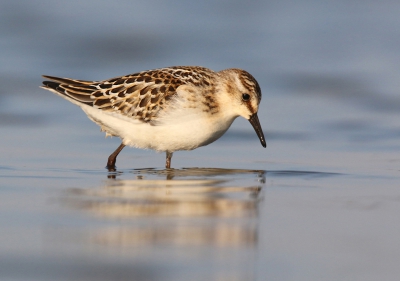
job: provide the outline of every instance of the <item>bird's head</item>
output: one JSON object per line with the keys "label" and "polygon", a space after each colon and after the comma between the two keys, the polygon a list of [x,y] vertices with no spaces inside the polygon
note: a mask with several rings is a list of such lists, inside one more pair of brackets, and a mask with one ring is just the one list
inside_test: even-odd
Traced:
{"label": "bird's head", "polygon": [[257,134],[263,147],[266,147],[266,142],[257,114],[262,95],[260,87],[255,78],[249,73],[240,69],[227,69],[218,73],[224,78],[224,91],[231,102],[232,106],[231,110],[238,116],[241,116],[250,122]]}

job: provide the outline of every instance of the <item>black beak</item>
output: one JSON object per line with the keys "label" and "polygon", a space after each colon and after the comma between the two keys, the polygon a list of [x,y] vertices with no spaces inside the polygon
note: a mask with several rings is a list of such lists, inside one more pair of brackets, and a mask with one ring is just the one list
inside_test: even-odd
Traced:
{"label": "black beak", "polygon": [[254,113],[254,114],[250,116],[249,121],[253,127],[259,138],[261,143],[264,148],[267,146],[263,132],[258,118],[257,113]]}

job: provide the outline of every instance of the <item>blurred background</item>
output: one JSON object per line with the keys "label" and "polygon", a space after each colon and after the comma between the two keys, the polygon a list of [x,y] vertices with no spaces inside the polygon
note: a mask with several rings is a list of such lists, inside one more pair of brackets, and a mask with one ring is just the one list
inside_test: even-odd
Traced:
{"label": "blurred background", "polygon": [[[0,0],[0,186],[0,280],[384,280],[396,280],[400,273],[397,263],[400,258],[398,236],[400,149],[400,2],[392,1],[201,1],[100,1]],[[256,135],[246,120],[237,119],[223,138],[208,146],[194,151],[174,153],[172,174],[163,170],[164,154],[126,148],[119,157],[117,174],[110,175],[104,168],[107,157],[120,143],[117,138],[107,139],[79,108],[40,88],[42,74],[89,80],[100,80],[144,70],[175,65],[198,65],[217,70],[233,67],[248,70],[259,81],[263,95],[258,114],[269,146],[262,148]]]}

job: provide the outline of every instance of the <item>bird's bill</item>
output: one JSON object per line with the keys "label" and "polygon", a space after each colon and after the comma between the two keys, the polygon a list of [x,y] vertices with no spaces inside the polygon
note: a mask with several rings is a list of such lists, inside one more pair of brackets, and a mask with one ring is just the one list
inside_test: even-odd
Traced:
{"label": "bird's bill", "polygon": [[263,147],[265,147],[267,146],[263,132],[261,127],[257,113],[254,113],[254,114],[250,116],[249,121],[253,127],[257,135],[258,136]]}

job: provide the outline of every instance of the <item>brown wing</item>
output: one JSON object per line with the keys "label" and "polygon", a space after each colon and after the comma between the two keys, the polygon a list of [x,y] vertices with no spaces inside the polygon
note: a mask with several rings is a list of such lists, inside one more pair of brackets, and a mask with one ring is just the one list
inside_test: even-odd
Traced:
{"label": "brown wing", "polygon": [[201,84],[209,85],[211,70],[200,67],[170,67],[141,72],[97,82],[78,80],[48,76],[42,76],[53,81],[44,81],[45,88],[53,90],[77,101],[107,111],[111,111],[118,112],[125,116],[140,120],[144,122],[151,122],[175,94],[178,87],[184,84],[192,84],[198,86]]}

